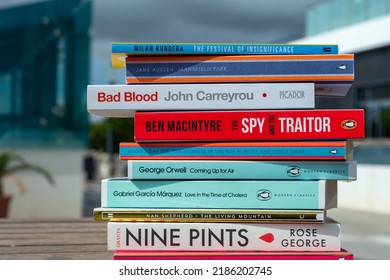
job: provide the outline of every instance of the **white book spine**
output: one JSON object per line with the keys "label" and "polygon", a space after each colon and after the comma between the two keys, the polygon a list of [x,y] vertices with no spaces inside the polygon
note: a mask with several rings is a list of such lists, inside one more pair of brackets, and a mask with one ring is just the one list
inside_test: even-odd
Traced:
{"label": "white book spine", "polygon": [[224,250],[232,250],[251,251],[255,250],[264,251],[341,251],[340,234],[340,224],[332,220],[321,224],[254,224],[244,223],[240,224],[230,223],[150,223],[108,222],[108,250],[168,250],[201,250],[205,251]]}
{"label": "white book spine", "polygon": [[87,108],[89,113],[102,116],[111,117],[132,117],[135,111],[166,110],[223,110],[278,109],[313,109],[315,106],[315,94],[314,83],[233,83],[229,84],[159,84],[125,85],[89,85],[87,88]]}

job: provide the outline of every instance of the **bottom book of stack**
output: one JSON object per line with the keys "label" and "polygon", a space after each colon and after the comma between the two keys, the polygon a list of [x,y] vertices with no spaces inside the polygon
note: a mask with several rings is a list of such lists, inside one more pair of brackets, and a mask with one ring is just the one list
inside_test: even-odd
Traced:
{"label": "bottom book of stack", "polygon": [[189,251],[147,251],[125,250],[116,250],[113,255],[114,260],[353,260],[354,258],[352,253],[343,249],[340,251],[304,252],[290,251],[270,251],[266,252],[262,251]]}

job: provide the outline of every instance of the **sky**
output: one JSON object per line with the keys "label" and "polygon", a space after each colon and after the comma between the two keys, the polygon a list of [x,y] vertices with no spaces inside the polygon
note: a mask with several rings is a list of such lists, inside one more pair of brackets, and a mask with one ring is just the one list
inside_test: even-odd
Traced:
{"label": "sky", "polygon": [[[272,0],[268,1],[262,0],[209,0],[92,0],[93,5],[91,52],[91,67],[90,84],[106,84],[113,76],[117,83],[124,83],[123,69],[110,69],[111,42],[137,41],[158,42],[207,42],[262,43],[283,43],[303,36],[305,29],[305,11],[309,6],[318,2],[318,0]],[[36,0],[0,0],[0,9],[28,3],[40,2]]]}
{"label": "sky", "polygon": [[305,25],[305,10],[318,0],[273,0],[269,1],[259,0],[198,0],[194,1],[178,0],[133,0],[129,1],[123,0],[94,0],[93,34],[94,38],[92,45],[93,57],[92,66],[92,83],[97,84],[113,75],[118,83],[124,82],[123,69],[109,69],[105,72],[96,70],[105,68],[110,62],[111,42],[141,41],[156,42],[220,42],[251,43],[283,43],[304,35]]}

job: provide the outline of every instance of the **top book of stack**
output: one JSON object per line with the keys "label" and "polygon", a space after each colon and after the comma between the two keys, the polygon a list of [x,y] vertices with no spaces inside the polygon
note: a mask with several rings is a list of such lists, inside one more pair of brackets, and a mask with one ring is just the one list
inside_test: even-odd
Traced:
{"label": "top book of stack", "polygon": [[112,45],[111,56],[113,68],[125,68],[125,60],[128,55],[240,55],[290,55],[321,54],[338,54],[338,45],[313,45],[285,44],[262,44],[240,43],[171,43],[149,42],[114,42]]}
{"label": "top book of stack", "polygon": [[314,83],[316,94],[320,96],[345,97],[353,83],[354,77],[354,54],[338,54],[338,45],[312,45],[270,44],[186,43],[149,43],[125,42],[123,43],[112,43],[112,61],[113,67],[125,68],[126,83],[131,85],[138,84],[166,84],[245,83]]}

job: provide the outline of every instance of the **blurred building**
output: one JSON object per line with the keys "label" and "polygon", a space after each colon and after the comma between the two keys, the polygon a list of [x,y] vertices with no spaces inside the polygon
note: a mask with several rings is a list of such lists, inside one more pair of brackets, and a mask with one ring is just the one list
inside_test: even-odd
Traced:
{"label": "blurred building", "polygon": [[390,137],[390,70],[389,66],[390,62],[390,0],[330,0],[326,1],[320,1],[308,9],[306,15],[306,36],[291,43],[314,44],[338,44],[340,53],[355,53],[355,81],[346,99],[339,100],[320,99],[317,103],[319,108],[364,108],[366,115],[366,135],[370,138],[379,138]]}
{"label": "blurred building", "polygon": [[0,146],[24,147],[28,146],[41,147],[86,147],[88,139],[88,118],[86,108],[86,88],[89,72],[89,35],[91,2],[78,0],[65,0],[61,1],[46,1],[23,6],[0,10],[0,92],[1,96],[0,111]]}
{"label": "blurred building", "polygon": [[[49,1],[34,1],[30,4],[10,7],[0,10],[0,150],[9,149],[17,151],[33,163],[42,165],[52,173],[58,184],[53,189],[32,174],[22,178],[27,182],[27,194],[23,196],[15,195],[11,216],[17,217],[76,216],[81,212],[81,188],[83,183],[82,156],[88,145],[88,114],[86,108],[86,91],[89,74],[91,10],[92,2],[83,0],[53,0]],[[67,207],[72,209],[54,209],[53,206]],[[10,185],[8,191],[15,192]]]}
{"label": "blurred building", "polygon": [[380,212],[390,214],[388,179],[390,172],[390,70],[390,0],[330,0],[326,1],[320,1],[308,8],[306,15],[306,33],[304,37],[289,43],[304,44],[339,44],[339,53],[355,53],[355,79],[353,85],[346,98],[342,99],[317,99],[316,108],[363,108],[365,112],[366,139],[360,145],[355,148],[354,157],[358,163],[358,180],[339,188],[339,205],[354,208],[358,208],[368,211]]}

